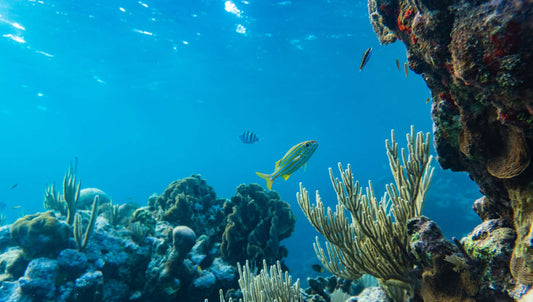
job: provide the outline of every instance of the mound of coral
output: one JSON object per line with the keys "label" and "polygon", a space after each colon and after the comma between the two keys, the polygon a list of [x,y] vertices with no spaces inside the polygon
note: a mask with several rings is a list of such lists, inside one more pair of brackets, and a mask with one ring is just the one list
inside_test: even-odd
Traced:
{"label": "mound of coral", "polygon": [[[55,206],[57,210],[20,217],[14,224],[0,227],[0,302],[45,301],[191,301],[218,300],[220,288],[236,296],[238,274],[235,263],[249,257],[267,257],[270,262],[280,260],[287,255],[285,248],[280,245],[281,240],[290,236],[294,227],[294,217],[288,204],[282,201],[275,192],[266,192],[257,185],[239,185],[236,195],[229,200],[217,198],[213,189],[198,174],[171,183],[161,195],[149,197],[148,206],[137,208],[130,204],[120,206],[114,205],[110,199],[98,208],[98,197],[93,196],[93,210],[89,211],[76,207],[79,188],[73,175],[67,174],[65,191],[63,195],[48,190],[46,204]],[[71,225],[67,223],[67,209],[69,216],[76,216]],[[241,244],[244,254],[235,254]],[[245,225],[241,229],[234,226],[245,221]],[[257,249],[265,249],[261,254]]]}

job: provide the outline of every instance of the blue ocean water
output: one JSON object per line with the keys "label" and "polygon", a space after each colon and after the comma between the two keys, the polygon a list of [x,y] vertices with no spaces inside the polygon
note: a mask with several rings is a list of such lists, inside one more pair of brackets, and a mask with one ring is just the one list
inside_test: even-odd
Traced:
{"label": "blue ocean water", "polygon": [[[400,42],[382,47],[371,29],[365,1],[325,0],[259,1],[196,0],[89,1],[28,0],[0,2],[0,143],[0,202],[10,224],[21,214],[43,211],[42,201],[46,186],[53,183],[59,186],[70,162],[78,158],[78,174],[84,187],[97,187],[111,195],[116,203],[135,202],[144,205],[152,193],[160,194],[171,181],[200,173],[222,198],[230,198],[240,183],[265,183],[254,172],[271,173],[276,162],[292,146],[304,140],[315,139],[320,145],[304,171],[298,171],[287,180],[277,179],[272,187],[292,206],[298,218],[295,234],[284,242],[290,251],[286,263],[295,277],[303,277],[317,261],[312,246],[316,234],[298,207],[295,196],[300,182],[311,192],[319,190],[325,204],[334,206],[337,201],[329,180],[328,167],[350,163],[358,180],[364,185],[371,178],[377,192],[384,192],[384,185],[392,181],[383,142],[394,128],[402,148],[406,146],[404,137],[412,124],[418,131],[431,132],[431,103],[425,103],[430,94],[423,79],[412,72],[406,77],[404,71],[397,71],[395,60],[406,61],[404,46]],[[434,160],[436,171],[423,214],[437,221],[446,235],[460,237],[480,221],[471,209],[472,202],[482,195],[466,174],[442,171]],[[252,145],[243,144],[238,136],[245,131],[254,131],[262,140]],[[362,72],[358,71],[361,57],[368,46],[373,48],[372,57]]]}

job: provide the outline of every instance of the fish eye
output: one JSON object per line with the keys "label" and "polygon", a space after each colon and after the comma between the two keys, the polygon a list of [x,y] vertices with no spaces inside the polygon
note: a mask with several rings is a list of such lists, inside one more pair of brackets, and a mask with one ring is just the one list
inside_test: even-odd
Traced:
{"label": "fish eye", "polygon": [[308,143],[306,143],[305,146],[308,147],[311,145]]}

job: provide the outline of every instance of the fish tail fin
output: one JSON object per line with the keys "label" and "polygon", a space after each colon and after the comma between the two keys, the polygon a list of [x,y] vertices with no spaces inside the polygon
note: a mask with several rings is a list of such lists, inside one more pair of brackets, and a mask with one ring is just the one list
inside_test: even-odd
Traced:
{"label": "fish tail fin", "polygon": [[258,172],[256,172],[257,175],[262,178],[266,180],[267,184],[266,185],[268,190],[272,190],[271,189],[273,183],[273,180],[269,174],[265,174]]}

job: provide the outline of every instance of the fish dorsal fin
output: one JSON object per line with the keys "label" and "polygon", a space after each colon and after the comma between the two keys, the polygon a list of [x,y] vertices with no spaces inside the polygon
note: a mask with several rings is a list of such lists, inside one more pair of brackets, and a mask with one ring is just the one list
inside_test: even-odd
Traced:
{"label": "fish dorsal fin", "polygon": [[290,174],[284,174],[286,175],[281,175],[282,178],[286,181],[290,176]]}
{"label": "fish dorsal fin", "polygon": [[278,168],[281,161],[281,159],[275,162],[275,169],[277,169]]}

